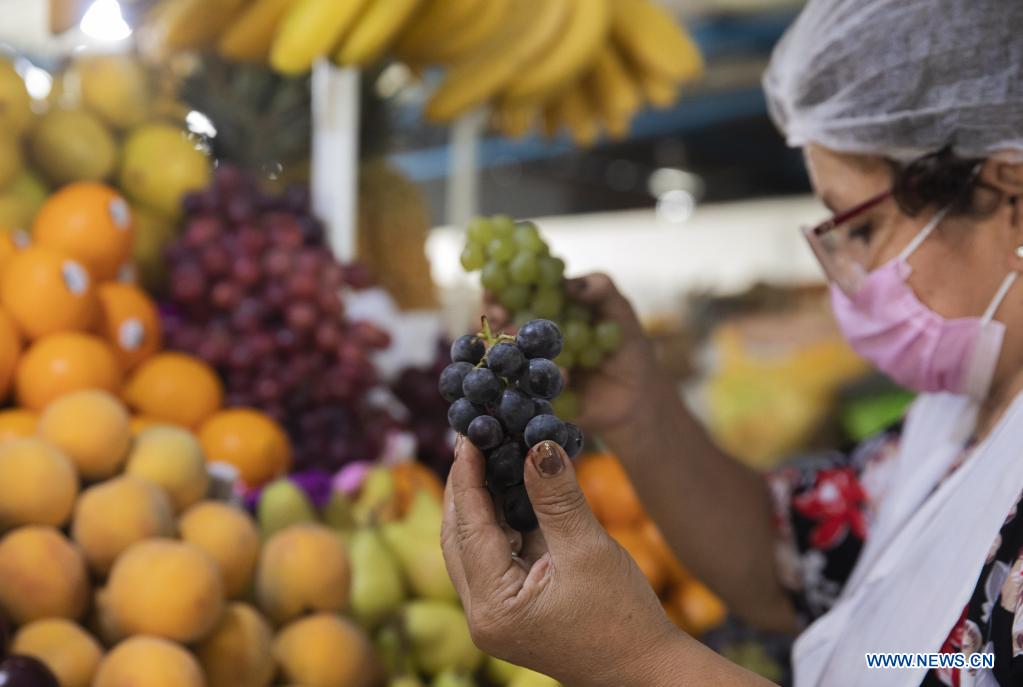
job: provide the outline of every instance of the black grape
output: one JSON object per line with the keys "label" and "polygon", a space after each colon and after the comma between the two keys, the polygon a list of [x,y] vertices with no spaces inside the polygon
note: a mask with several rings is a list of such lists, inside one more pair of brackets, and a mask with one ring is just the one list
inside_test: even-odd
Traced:
{"label": "black grape", "polygon": [[562,335],[556,324],[550,320],[536,319],[528,322],[521,327],[516,338],[516,343],[527,358],[543,358],[554,359],[561,353],[563,342]]}
{"label": "black grape", "polygon": [[451,349],[451,358],[453,362],[464,362],[474,365],[478,364],[485,354],[485,346],[484,341],[475,335],[464,335],[453,342]]}
{"label": "black grape", "polygon": [[531,532],[538,527],[537,519],[524,485],[517,485],[509,488],[503,494],[503,508],[506,522],[514,529],[523,533]]}
{"label": "black grape", "polygon": [[534,399],[534,416],[539,415],[555,415],[552,404],[548,400],[542,399]]}
{"label": "black grape", "polygon": [[474,403],[480,405],[495,403],[501,396],[501,383],[498,377],[491,371],[485,368],[475,368],[465,376],[462,387],[465,398]]}
{"label": "black grape", "polygon": [[528,373],[525,378],[526,384],[526,391],[531,395],[543,399],[549,400],[554,398],[562,391],[564,383],[561,372],[557,365],[550,360],[543,358],[534,358],[529,361]]}
{"label": "black grape", "polygon": [[493,488],[500,490],[522,483],[524,479],[524,469],[525,449],[517,442],[512,441],[503,444],[489,453],[487,457],[486,466],[487,483]]}
{"label": "black grape", "polygon": [[563,447],[570,458],[575,458],[581,453],[584,443],[584,437],[581,429],[573,423],[565,423],[567,435],[567,440]]}
{"label": "black grape", "polygon": [[452,402],[464,396],[462,388],[463,382],[467,374],[474,369],[472,365],[466,362],[456,362],[446,367],[440,375],[438,387],[441,394],[447,402]]}
{"label": "black grape", "polygon": [[487,355],[487,365],[497,375],[511,380],[517,378],[523,369],[525,361],[525,356],[516,344],[502,342],[493,346]]}
{"label": "black grape", "polygon": [[533,400],[520,390],[508,389],[502,393],[497,409],[497,416],[509,433],[514,434],[519,434],[523,432],[527,424],[533,416],[534,412]]}
{"label": "black grape", "polygon": [[468,400],[464,398],[455,401],[448,410],[448,421],[453,430],[461,434],[466,434],[469,426],[473,420],[485,413],[484,409],[474,405]]}
{"label": "black grape", "polygon": [[545,440],[550,440],[564,447],[568,439],[568,433],[564,423],[553,415],[539,415],[530,420],[525,429],[524,434],[526,445],[531,447]]}
{"label": "black grape", "polygon": [[487,415],[483,415],[474,419],[470,424],[466,433],[469,440],[482,451],[486,451],[494,448],[500,445],[504,438],[504,434],[500,422],[494,417]]}

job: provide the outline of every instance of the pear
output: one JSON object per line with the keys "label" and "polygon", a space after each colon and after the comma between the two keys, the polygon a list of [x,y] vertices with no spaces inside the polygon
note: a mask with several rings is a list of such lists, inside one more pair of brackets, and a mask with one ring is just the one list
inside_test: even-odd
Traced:
{"label": "pear", "polygon": [[341,491],[334,490],[328,502],[321,510],[320,515],[324,523],[331,528],[341,531],[347,531],[353,529],[356,525],[352,511],[353,505],[347,496]]}
{"label": "pear", "polygon": [[440,502],[429,492],[425,490],[419,490],[414,496],[404,520],[426,536],[436,534],[439,541],[443,518],[443,514]]}
{"label": "pear", "polygon": [[377,657],[388,675],[396,676],[415,675],[416,669],[411,653],[411,648],[402,634],[399,623],[390,623],[380,628],[376,635],[374,642]]}
{"label": "pear", "polygon": [[476,687],[476,683],[471,676],[460,673],[454,670],[449,669],[442,672],[435,677],[431,683],[430,687]]}
{"label": "pear", "polygon": [[481,664],[484,656],[474,644],[470,635],[466,618],[462,609],[453,604],[441,601],[415,600],[403,606],[402,617],[404,633],[411,643],[416,664],[423,673],[434,677],[448,669],[470,674]]}
{"label": "pear", "polygon": [[282,478],[266,486],[261,493],[257,510],[257,517],[263,538],[267,539],[277,532],[291,525],[308,523],[317,521],[315,509],[305,492],[290,480]]}
{"label": "pear", "polygon": [[389,523],[381,527],[380,532],[390,551],[399,562],[406,581],[416,597],[432,600],[455,602],[458,598],[446,568],[439,540],[439,533],[435,536],[426,536],[411,523],[403,521],[398,523]]}
{"label": "pear", "polygon": [[378,466],[371,469],[367,474],[352,509],[352,516],[358,525],[367,525],[395,521],[399,515],[399,508],[396,485],[393,475],[387,467]]}
{"label": "pear", "polygon": [[349,561],[352,577],[350,608],[355,619],[365,627],[374,627],[404,601],[405,595],[403,577],[397,562],[374,528],[361,528],[354,531],[349,542]]}
{"label": "pear", "polygon": [[484,665],[483,672],[487,680],[497,685],[503,686],[508,684],[519,670],[519,667],[513,664],[491,656],[487,656]]}
{"label": "pear", "polygon": [[522,667],[518,667],[507,687],[560,687],[560,683],[553,679],[543,674]]}
{"label": "pear", "polygon": [[387,682],[387,687],[425,687],[424,683],[415,675],[402,675],[393,677]]}

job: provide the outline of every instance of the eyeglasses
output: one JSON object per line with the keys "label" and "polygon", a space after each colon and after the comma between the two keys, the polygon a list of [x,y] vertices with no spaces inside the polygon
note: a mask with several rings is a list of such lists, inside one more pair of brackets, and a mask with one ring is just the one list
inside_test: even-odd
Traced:
{"label": "eyeglasses", "polygon": [[890,189],[878,194],[847,210],[837,213],[827,220],[816,226],[802,229],[827,278],[850,297],[858,292],[868,272],[871,256],[868,250],[868,237],[860,234],[861,224],[857,222],[863,215],[893,196],[894,191]]}

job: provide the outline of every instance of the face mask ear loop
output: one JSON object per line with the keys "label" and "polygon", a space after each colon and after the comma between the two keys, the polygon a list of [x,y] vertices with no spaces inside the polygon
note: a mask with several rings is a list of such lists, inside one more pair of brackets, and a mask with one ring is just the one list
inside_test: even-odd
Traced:
{"label": "face mask ear loop", "polygon": [[1005,278],[990,304],[982,317],[982,321],[985,325],[991,321],[1010,289],[1014,284],[1019,276],[1019,272],[1010,272]]}
{"label": "face mask ear loop", "polygon": [[946,216],[951,208],[947,206],[937,213],[928,223],[900,253],[898,257],[898,261],[905,261],[920,245],[923,241],[927,239],[934,230]]}

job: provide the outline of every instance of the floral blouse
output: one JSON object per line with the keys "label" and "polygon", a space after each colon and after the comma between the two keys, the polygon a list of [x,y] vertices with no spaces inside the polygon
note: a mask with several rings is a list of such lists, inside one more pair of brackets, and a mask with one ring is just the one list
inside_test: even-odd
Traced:
{"label": "floral blouse", "polygon": [[[776,524],[779,534],[777,556],[782,582],[790,593],[803,620],[808,623],[825,613],[833,604],[852,571],[868,535],[872,506],[883,493],[900,440],[901,427],[895,427],[857,447],[852,453],[834,453],[789,465],[769,477],[775,505]],[[973,595],[940,651],[971,653],[981,651],[995,654],[995,669],[978,674],[974,683],[980,687],[999,685],[1023,685],[1023,521],[1017,501],[993,542]],[[929,671],[921,685],[928,687],[961,685],[958,669]]]}

